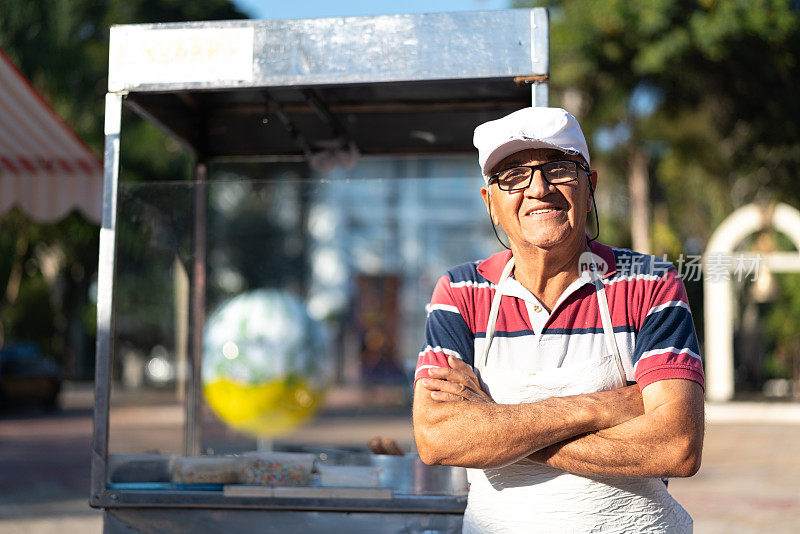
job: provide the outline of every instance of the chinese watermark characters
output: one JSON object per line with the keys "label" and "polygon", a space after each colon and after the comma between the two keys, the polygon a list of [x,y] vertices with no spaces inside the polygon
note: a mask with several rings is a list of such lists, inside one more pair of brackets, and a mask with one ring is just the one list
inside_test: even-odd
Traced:
{"label": "chinese watermark characters", "polygon": [[[616,259],[616,270],[634,273],[645,273],[659,278],[671,270],[677,271],[677,276],[686,282],[709,281],[713,282],[728,281],[740,282],[757,280],[764,258],[759,254],[710,253],[705,258],[698,254],[681,254],[675,258],[669,258],[666,254],[661,257],[639,254],[620,255]],[[603,258],[590,252],[586,252],[581,255],[579,262],[579,273],[587,272],[601,277],[609,271],[609,266]]]}

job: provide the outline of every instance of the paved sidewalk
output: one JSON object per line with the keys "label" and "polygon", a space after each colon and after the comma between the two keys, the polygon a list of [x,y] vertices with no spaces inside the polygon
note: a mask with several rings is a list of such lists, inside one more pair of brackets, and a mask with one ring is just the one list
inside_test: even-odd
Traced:
{"label": "paved sidewalk", "polygon": [[[702,469],[691,479],[672,479],[669,490],[695,519],[695,532],[699,534],[757,533],[786,534],[800,531],[800,404],[756,403],[733,403],[724,405],[708,405],[708,421]],[[91,397],[83,388],[67,392],[63,410],[52,414],[37,412],[18,414],[0,413],[0,532],[14,534],[89,534],[102,532],[101,513],[88,507],[89,479],[89,449],[91,441]],[[396,438],[404,450],[413,447],[409,416],[356,418],[340,413],[297,432],[292,438],[298,441],[345,445],[361,443],[375,434]],[[174,405],[137,406],[129,404],[114,414],[112,428],[119,433],[118,439],[132,449],[144,451],[155,446],[175,447],[175,440],[180,438],[181,409]]]}
{"label": "paved sidewalk", "polygon": [[674,479],[670,481],[670,492],[694,517],[696,534],[746,534],[753,533],[788,534],[800,531],[800,448],[800,424],[758,424],[708,422],[702,466],[697,475],[688,479]]}

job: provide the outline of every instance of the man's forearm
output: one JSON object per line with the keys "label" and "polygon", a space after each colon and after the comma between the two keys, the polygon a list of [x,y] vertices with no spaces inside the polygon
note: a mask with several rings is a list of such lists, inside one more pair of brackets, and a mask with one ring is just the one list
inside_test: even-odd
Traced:
{"label": "man's forearm", "polygon": [[613,427],[569,439],[542,449],[529,456],[532,460],[579,474],[594,475],[610,475],[648,477],[684,477],[693,475],[700,467],[704,425],[703,421],[702,396],[694,401],[701,404],[698,408],[690,403],[673,403],[660,406],[645,414]]}
{"label": "man's forearm", "polygon": [[415,395],[414,418],[415,435],[421,458],[427,463],[483,468],[496,467],[512,463],[540,449],[584,433],[611,426],[636,415],[616,408],[621,405],[632,405],[633,391],[627,388],[620,390],[568,397],[552,398],[537,403],[508,405],[488,403],[462,402],[433,402],[420,384]]}

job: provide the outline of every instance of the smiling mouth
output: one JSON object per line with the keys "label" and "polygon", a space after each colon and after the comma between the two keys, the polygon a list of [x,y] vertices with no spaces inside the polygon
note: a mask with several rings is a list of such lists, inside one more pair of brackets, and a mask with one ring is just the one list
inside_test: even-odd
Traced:
{"label": "smiling mouth", "polygon": [[525,215],[540,215],[557,211],[561,211],[561,208],[553,207],[549,208],[544,208],[532,210],[525,213]]}

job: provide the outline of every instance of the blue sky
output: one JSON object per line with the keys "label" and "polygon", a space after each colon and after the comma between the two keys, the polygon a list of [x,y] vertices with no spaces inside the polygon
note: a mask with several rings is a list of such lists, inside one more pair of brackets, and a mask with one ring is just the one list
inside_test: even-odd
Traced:
{"label": "blue sky", "polygon": [[513,0],[408,0],[397,2],[383,2],[371,0],[233,0],[241,9],[255,18],[264,19],[304,18],[346,16],[441,12],[453,11],[506,9]]}

